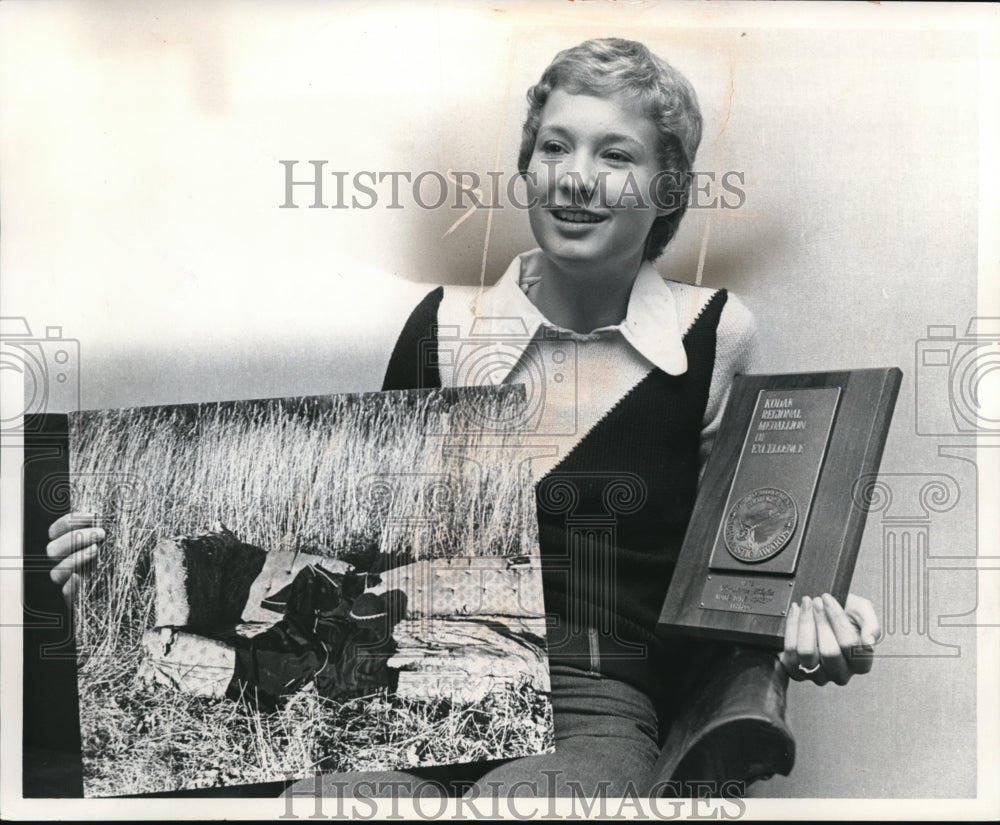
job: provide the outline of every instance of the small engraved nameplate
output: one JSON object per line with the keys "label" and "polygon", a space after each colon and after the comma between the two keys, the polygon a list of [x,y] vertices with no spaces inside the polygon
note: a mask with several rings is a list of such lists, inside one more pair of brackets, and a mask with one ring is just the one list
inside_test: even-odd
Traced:
{"label": "small engraved nameplate", "polygon": [[787,579],[766,577],[751,577],[722,574],[712,574],[706,578],[701,597],[700,607],[707,610],[717,610],[775,616],[785,616],[789,608],[793,591],[793,582]]}

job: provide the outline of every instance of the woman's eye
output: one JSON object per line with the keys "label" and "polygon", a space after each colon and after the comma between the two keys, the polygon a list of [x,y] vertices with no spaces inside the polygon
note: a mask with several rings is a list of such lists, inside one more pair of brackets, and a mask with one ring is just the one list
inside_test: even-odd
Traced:
{"label": "woman's eye", "polygon": [[605,158],[613,162],[627,163],[631,161],[631,157],[627,154],[619,150],[609,150],[604,153]]}
{"label": "woman's eye", "polygon": [[558,154],[563,152],[563,147],[558,143],[554,141],[545,141],[542,145],[542,150],[549,154]]}

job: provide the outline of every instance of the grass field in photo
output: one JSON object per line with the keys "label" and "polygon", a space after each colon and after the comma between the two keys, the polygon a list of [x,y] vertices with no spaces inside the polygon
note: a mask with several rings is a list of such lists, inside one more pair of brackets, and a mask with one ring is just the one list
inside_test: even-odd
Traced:
{"label": "grass field in photo", "polygon": [[70,415],[72,509],[97,514],[109,533],[77,602],[76,629],[85,792],[89,796],[117,795],[285,779],[311,770],[376,770],[540,753],[551,745],[551,713],[547,697],[525,685],[465,706],[443,699],[403,700],[384,691],[343,702],[329,700],[306,687],[275,712],[260,712],[238,702],[189,696],[139,679],[143,633],[155,625],[152,550],[161,539],[199,533],[220,522],[243,542],[263,549],[315,554],[363,565],[380,553],[402,553],[414,560],[461,556],[515,556],[538,553],[530,473],[516,424],[525,399],[519,387],[279,399],[86,412]]}

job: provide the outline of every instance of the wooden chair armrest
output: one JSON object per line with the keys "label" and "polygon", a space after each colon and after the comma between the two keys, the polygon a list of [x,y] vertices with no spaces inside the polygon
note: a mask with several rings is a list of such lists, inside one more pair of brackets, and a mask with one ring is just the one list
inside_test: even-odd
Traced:
{"label": "wooden chair armrest", "polygon": [[795,741],[785,719],[787,675],[773,651],[733,646],[713,663],[698,690],[674,717],[655,770],[654,789],[665,795],[740,795],[752,782],[777,774],[788,775],[794,765]]}

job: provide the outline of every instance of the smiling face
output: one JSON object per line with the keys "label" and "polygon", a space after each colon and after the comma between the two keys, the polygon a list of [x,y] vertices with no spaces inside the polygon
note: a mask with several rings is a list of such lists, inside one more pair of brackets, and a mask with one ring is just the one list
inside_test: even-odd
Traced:
{"label": "smiling face", "polygon": [[656,126],[639,108],[606,98],[554,89],[542,110],[538,132],[528,169],[529,220],[536,239],[549,261],[560,269],[633,278],[641,263],[647,235],[655,219],[671,210],[656,207],[653,192],[658,171]]}

